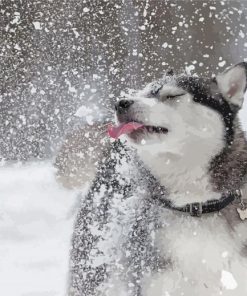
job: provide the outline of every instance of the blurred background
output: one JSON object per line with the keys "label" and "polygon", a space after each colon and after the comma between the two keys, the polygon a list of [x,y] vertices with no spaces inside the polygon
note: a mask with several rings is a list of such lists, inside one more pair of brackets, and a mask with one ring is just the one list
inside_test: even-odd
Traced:
{"label": "blurred background", "polygon": [[137,88],[150,81],[161,76],[168,67],[172,67],[177,71],[187,68],[195,73],[206,75],[211,75],[234,63],[245,60],[247,49],[246,27],[247,1],[146,0],[43,0],[35,1],[1,0],[0,6],[0,158],[7,160],[24,160],[50,157],[69,129],[85,120],[74,116],[79,107],[84,106],[91,109],[95,120],[102,120],[108,116],[108,110],[121,91],[127,88]]}

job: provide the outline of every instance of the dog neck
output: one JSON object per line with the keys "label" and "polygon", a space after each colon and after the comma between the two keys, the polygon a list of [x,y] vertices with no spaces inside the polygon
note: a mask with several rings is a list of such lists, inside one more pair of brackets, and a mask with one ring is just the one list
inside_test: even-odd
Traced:
{"label": "dog neck", "polygon": [[225,146],[223,141],[216,138],[212,141],[202,140],[198,145],[198,139],[193,142],[193,138],[191,138],[189,145],[184,147],[181,152],[178,146],[162,150],[162,146],[142,147],[138,147],[137,150],[140,158],[155,177],[166,189],[169,194],[169,199],[173,202],[175,206],[183,206],[188,203],[203,202],[214,199],[220,199],[223,193],[227,191],[233,191],[242,187],[243,180],[247,172],[247,144],[243,132],[240,128],[236,119],[235,126],[235,131],[233,143],[230,147]]}
{"label": "dog neck", "polygon": [[156,157],[151,155],[147,152],[141,151],[141,158],[151,172],[166,189],[169,194],[169,198],[175,206],[184,206],[185,204],[197,202],[205,202],[211,199],[221,199],[221,192],[215,192],[212,187],[210,180],[210,176],[207,169],[208,161],[205,159],[200,158],[200,164],[198,166],[197,157],[192,158],[193,155],[185,157],[183,156],[171,153],[164,153],[157,156]]}

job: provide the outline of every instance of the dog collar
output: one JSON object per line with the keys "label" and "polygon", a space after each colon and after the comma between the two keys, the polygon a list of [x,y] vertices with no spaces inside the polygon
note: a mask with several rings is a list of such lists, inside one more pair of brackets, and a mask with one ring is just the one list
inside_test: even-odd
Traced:
{"label": "dog collar", "polygon": [[[205,202],[198,202],[187,204],[182,207],[178,207],[174,206],[171,200],[169,200],[169,192],[166,191],[165,187],[161,186],[152,175],[148,174],[149,178],[148,180],[149,184],[149,189],[151,194],[150,199],[158,205],[165,208],[190,214],[192,216],[199,217],[205,214],[216,212],[218,212],[226,207],[230,204],[234,202],[237,207],[237,211],[241,220],[247,220],[247,198],[243,198],[241,189],[237,189],[232,191],[229,190],[223,193],[220,199],[214,200],[209,200]],[[144,167],[144,173],[147,174],[147,172]]]}
{"label": "dog collar", "polygon": [[187,204],[183,207],[175,207],[170,203],[166,204],[166,207],[175,210],[182,212],[188,213],[192,216],[199,217],[203,214],[210,213],[222,210],[224,208],[237,199],[239,200],[239,204],[241,205],[243,204],[241,191],[239,190],[235,190],[237,191],[224,193],[221,198],[222,199],[216,200],[212,200],[205,202],[199,203],[199,202],[188,204]]}

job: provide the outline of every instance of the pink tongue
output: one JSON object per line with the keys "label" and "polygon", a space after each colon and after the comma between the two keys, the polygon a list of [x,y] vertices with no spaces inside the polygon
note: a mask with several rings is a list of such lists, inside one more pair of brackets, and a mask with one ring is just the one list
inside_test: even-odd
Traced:
{"label": "pink tongue", "polygon": [[144,125],[136,122],[128,122],[130,123],[125,123],[118,125],[120,126],[115,126],[109,125],[108,128],[108,132],[109,136],[115,139],[119,138],[122,134],[124,134],[131,133],[131,132],[140,128]]}

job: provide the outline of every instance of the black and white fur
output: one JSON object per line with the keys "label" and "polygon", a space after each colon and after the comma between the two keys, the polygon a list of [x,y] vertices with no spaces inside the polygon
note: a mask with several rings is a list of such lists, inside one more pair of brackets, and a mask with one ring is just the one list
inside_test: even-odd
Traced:
{"label": "black and white fur", "polygon": [[161,203],[162,199],[168,199],[173,205],[178,207],[195,202],[205,202],[212,199],[220,199],[224,192],[242,189],[243,197],[247,197],[246,183],[247,167],[247,143],[238,121],[237,114],[242,105],[246,86],[246,63],[241,63],[228,69],[213,79],[168,73],[160,80],[152,83],[140,91],[118,103],[116,115],[119,122],[137,121],[147,126],[124,137],[128,145],[115,142],[106,153],[93,184],[88,194],[82,201],[75,226],[71,259],[71,269],[69,295],[78,296],[129,296],[230,295],[241,296],[247,294],[247,221],[241,221],[237,212],[238,202],[228,206],[219,213],[206,214],[199,218],[167,208]]}

